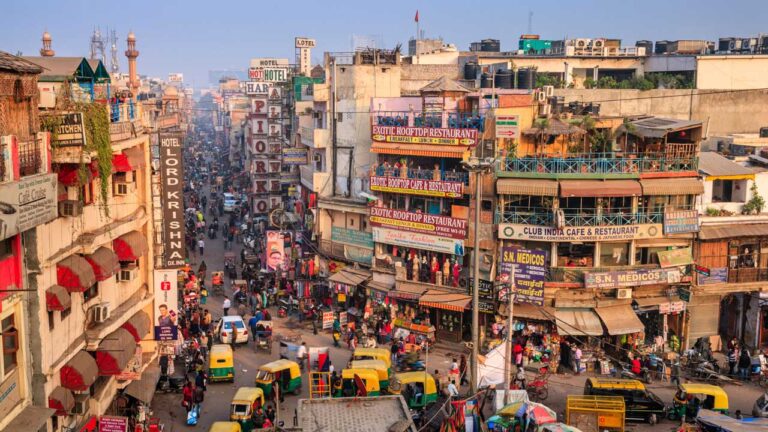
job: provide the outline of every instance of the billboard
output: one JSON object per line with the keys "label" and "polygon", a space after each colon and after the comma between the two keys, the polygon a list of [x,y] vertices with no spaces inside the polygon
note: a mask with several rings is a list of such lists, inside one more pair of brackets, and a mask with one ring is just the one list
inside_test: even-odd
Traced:
{"label": "billboard", "polygon": [[244,86],[246,95],[253,96],[258,96],[256,95],[264,96],[268,96],[269,92],[270,84],[266,82],[262,81],[247,81]]}
{"label": "billboard", "polygon": [[373,237],[374,242],[400,246],[407,248],[413,248],[460,256],[464,256],[464,245],[463,240],[453,239],[422,234],[409,232],[401,230],[377,227],[372,229]]}
{"label": "billboard", "polygon": [[372,128],[372,140],[376,142],[394,143],[443,145],[466,146],[475,146],[478,141],[478,130],[469,128],[464,129],[454,128],[438,128],[418,127],[396,126],[386,126],[374,125]]}
{"label": "billboard", "polygon": [[159,133],[161,183],[161,197],[163,208],[163,249],[162,268],[178,268],[185,265],[186,252],[185,239],[184,209],[183,196],[183,139],[181,133]]}
{"label": "billboard", "polygon": [[537,250],[519,249],[508,247],[503,247],[499,275],[499,282],[507,287],[499,292],[500,300],[505,301],[512,277],[513,268],[514,266],[514,302],[519,303],[529,303],[543,307],[544,299],[544,285],[547,275],[547,255],[546,251]]}
{"label": "billboard", "polygon": [[370,188],[372,191],[429,196],[434,197],[457,198],[461,197],[464,192],[464,184],[460,182],[394,177],[372,176],[370,179]]}
{"label": "billboard", "polygon": [[449,216],[445,216],[425,213],[420,213],[381,207],[370,207],[370,225],[376,227],[386,227],[411,232],[451,238],[462,240],[467,238],[467,221],[463,219],[453,218]]}
{"label": "billboard", "polygon": [[54,118],[53,123],[55,123],[55,130],[52,134],[52,138],[51,147],[82,146],[86,144],[86,139],[83,121],[83,114],[79,113],[52,114],[44,115],[43,118]]}
{"label": "billboard", "polygon": [[4,240],[10,237],[58,218],[58,203],[57,199],[58,187],[57,174],[44,174],[29,177],[22,177],[19,181],[1,184],[0,189],[0,240]]}
{"label": "billboard", "polygon": [[302,37],[296,37],[295,40],[295,48],[313,48],[317,45],[315,39],[308,38]]}
{"label": "billboard", "polygon": [[283,233],[279,231],[266,231],[265,265],[267,271],[276,271],[279,269],[284,269],[285,254],[284,245]]}
{"label": "billboard", "polygon": [[154,316],[155,340],[176,340],[176,335],[175,330],[179,311],[178,296],[178,287],[177,270],[161,269],[156,269],[154,272],[153,290],[154,294]]}
{"label": "billboard", "polygon": [[555,242],[592,241],[605,241],[647,239],[659,238],[663,237],[662,224],[647,224],[616,226],[575,226],[561,228],[520,224],[499,224],[498,237],[502,239]]}
{"label": "billboard", "polygon": [[308,152],[307,148],[303,147],[297,148],[282,148],[282,154],[283,158],[282,163],[285,165],[307,165],[307,156]]}

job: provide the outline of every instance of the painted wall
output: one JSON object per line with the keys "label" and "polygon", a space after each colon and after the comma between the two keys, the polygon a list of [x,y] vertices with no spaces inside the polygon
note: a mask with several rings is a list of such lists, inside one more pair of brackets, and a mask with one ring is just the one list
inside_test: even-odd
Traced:
{"label": "painted wall", "polygon": [[721,90],[744,89],[763,89],[768,88],[768,55],[717,55],[713,56],[697,56],[696,85],[698,89],[716,89]]}

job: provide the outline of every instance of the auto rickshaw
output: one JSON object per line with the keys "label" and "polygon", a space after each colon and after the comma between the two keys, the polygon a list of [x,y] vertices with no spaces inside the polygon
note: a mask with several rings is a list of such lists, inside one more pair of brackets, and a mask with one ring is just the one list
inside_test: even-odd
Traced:
{"label": "auto rickshaw", "polygon": [[280,391],[287,393],[292,392],[298,396],[301,391],[302,381],[301,374],[298,363],[290,360],[280,359],[260,366],[256,374],[255,382],[257,387],[261,388],[264,392],[265,396],[269,397],[272,393],[274,383],[278,383],[280,387]]}
{"label": "auto rickshaw", "polygon": [[695,419],[699,409],[703,408],[722,413],[727,415],[729,407],[728,399],[728,395],[721,387],[709,384],[687,383],[678,385],[678,390],[674,396],[673,401],[673,406],[669,411],[668,415],[671,420],[676,420],[684,417],[687,419]]}
{"label": "auto rickshaw", "polygon": [[[344,369],[341,374],[342,384],[341,395],[337,394],[334,396],[349,397],[355,397],[359,395],[360,391],[360,387],[365,387],[366,396],[377,396],[381,394],[379,382],[379,376],[376,371],[369,369],[357,369],[351,368],[349,369]],[[358,380],[362,382],[358,386]]]}
{"label": "auto rickshaw", "polygon": [[354,354],[353,352],[352,360],[379,360],[384,361],[387,366],[389,374],[387,375],[392,376],[391,354],[389,350],[384,348],[368,348],[360,347],[355,349]]}
{"label": "auto rickshaw", "polygon": [[349,368],[354,369],[370,369],[376,371],[379,380],[379,384],[382,391],[386,391],[389,387],[390,383],[389,370],[385,362],[381,360],[352,360],[349,365]]}
{"label": "auto rickshaw", "polygon": [[224,271],[217,271],[212,273],[212,283],[213,293],[216,295],[224,295]]}
{"label": "auto rickshaw", "polygon": [[262,389],[253,387],[240,387],[237,391],[232,400],[230,410],[230,420],[239,424],[242,428],[244,432],[249,432],[255,428],[253,417],[258,407],[263,407],[265,398]]}
{"label": "auto rickshaw", "polygon": [[228,421],[218,421],[213,423],[209,429],[209,432],[242,432],[242,429],[239,423]]}
{"label": "auto rickshaw", "polygon": [[410,409],[418,409],[425,408],[437,401],[438,397],[437,387],[433,376],[429,373],[425,371],[416,371],[412,372],[405,372],[397,374],[392,380],[393,384],[395,381],[399,384],[392,386],[397,388],[398,392],[390,391],[393,393],[401,393]]}
{"label": "auto rickshaw", "polygon": [[216,344],[212,346],[209,356],[209,370],[208,374],[209,378],[212,382],[219,381],[229,381],[234,382],[235,375],[232,349],[230,345],[222,344]]}
{"label": "auto rickshaw", "polygon": [[272,345],[272,333],[273,323],[274,322],[270,321],[261,320],[256,323],[255,330],[255,347],[259,349],[263,349],[271,351]]}

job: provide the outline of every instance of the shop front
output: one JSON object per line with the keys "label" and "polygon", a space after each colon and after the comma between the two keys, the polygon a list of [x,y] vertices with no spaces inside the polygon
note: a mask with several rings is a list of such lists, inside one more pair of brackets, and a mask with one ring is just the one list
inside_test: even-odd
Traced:
{"label": "shop front", "polygon": [[[464,319],[471,304],[471,297],[467,295],[458,293],[434,289],[430,289],[425,292],[419,300],[419,306],[430,316],[430,320],[434,325],[436,329],[436,336],[438,340],[444,340],[454,342],[460,342],[465,339],[464,324]],[[469,331],[469,325],[466,330]]]}
{"label": "shop front", "polygon": [[372,276],[371,271],[346,267],[328,278],[330,292],[334,297],[334,304],[340,309],[357,318],[361,318],[365,307],[367,298],[365,289],[362,285],[368,281]]}
{"label": "shop front", "polygon": [[[669,296],[657,296],[636,298],[633,300],[636,314],[645,327],[645,337],[644,344],[653,345],[664,350],[678,351],[680,346],[680,337],[683,331],[684,315],[687,303],[674,294]],[[665,345],[661,348],[659,344]],[[656,339],[661,336],[661,340]]]}

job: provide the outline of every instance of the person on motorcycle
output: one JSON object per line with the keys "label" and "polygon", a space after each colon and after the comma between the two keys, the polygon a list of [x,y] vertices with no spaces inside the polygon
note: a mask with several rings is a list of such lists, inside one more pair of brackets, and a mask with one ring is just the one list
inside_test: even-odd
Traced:
{"label": "person on motorcycle", "polygon": [[341,334],[341,325],[339,320],[337,316],[334,320],[333,324],[332,329],[334,344],[335,347],[340,347],[339,340],[340,342]]}
{"label": "person on motorcycle", "polygon": [[419,361],[419,356],[417,351],[413,350],[404,355],[406,356],[401,359],[401,363],[404,367],[409,368]]}
{"label": "person on motorcycle", "polygon": [[642,369],[641,363],[639,357],[635,356],[632,360],[631,363],[631,372],[637,376],[639,377],[641,375]]}

